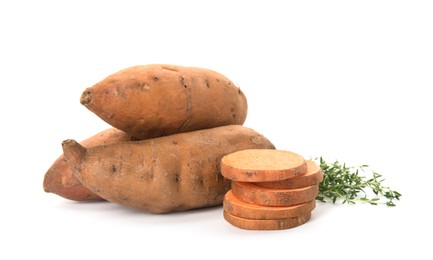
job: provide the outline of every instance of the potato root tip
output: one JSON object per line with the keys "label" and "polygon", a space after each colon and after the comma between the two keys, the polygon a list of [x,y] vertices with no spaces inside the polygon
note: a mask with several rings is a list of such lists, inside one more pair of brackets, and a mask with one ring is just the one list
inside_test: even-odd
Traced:
{"label": "potato root tip", "polygon": [[80,98],[80,103],[85,106],[91,102],[91,95],[92,91],[87,89],[82,93],[82,94]]}
{"label": "potato root tip", "polygon": [[66,159],[70,165],[79,165],[81,160],[85,157],[86,153],[86,148],[81,145],[76,141],[72,139],[67,139],[62,142],[62,147],[64,155]]}

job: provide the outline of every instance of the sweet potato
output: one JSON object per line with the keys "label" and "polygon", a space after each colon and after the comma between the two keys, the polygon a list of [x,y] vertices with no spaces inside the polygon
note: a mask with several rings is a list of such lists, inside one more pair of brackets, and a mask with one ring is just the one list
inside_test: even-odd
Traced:
{"label": "sweet potato", "polygon": [[152,64],[146,65],[129,67],[111,75],[84,91],[81,96],[81,103],[87,108],[109,124],[126,132],[131,135],[141,139],[151,138],[227,125],[243,125],[247,115],[247,101],[243,92],[224,76],[214,71],[202,68]]}
{"label": "sweet potato", "polygon": [[224,155],[240,150],[253,148],[274,149],[273,144],[262,135],[251,129],[237,125],[231,125],[202,130],[139,141],[104,145],[91,148],[85,148],[73,140],[65,140],[62,144],[65,157],[73,171],[82,184],[101,197],[109,201],[133,208],[153,213],[167,213],[211,206],[221,205],[225,194],[230,188],[230,181],[222,176],[219,168],[221,159]]}
{"label": "sweet potato", "polygon": [[[70,169],[63,155],[57,158],[45,174],[43,182],[43,187],[46,192],[54,193],[67,199],[78,201],[95,200],[103,200],[103,199],[83,186]],[[91,147],[99,145],[126,141],[137,140],[122,131],[114,128],[109,128],[101,132],[82,141],[81,144],[86,147]]]}

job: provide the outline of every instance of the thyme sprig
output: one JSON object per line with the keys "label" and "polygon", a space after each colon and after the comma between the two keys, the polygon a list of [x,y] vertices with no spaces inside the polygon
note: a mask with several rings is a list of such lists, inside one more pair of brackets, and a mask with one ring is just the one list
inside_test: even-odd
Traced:
{"label": "thyme sprig", "polygon": [[[323,173],[323,180],[319,185],[319,193],[316,199],[323,202],[330,202],[342,201],[342,203],[354,204],[357,202],[364,202],[373,205],[383,204],[389,206],[395,206],[394,201],[400,199],[401,195],[400,193],[382,184],[384,180],[382,175],[370,169],[369,165],[353,166],[348,166],[344,163],[342,164],[338,161],[331,163],[326,162],[322,157],[314,159],[319,163]],[[361,171],[364,175],[359,175]],[[366,174],[372,175],[367,177]]]}

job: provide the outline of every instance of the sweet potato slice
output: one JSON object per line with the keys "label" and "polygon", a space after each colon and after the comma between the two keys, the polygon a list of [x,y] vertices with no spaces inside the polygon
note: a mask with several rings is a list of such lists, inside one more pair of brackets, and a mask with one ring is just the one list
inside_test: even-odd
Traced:
{"label": "sweet potato slice", "polygon": [[301,225],[306,223],[311,217],[311,212],[301,216],[293,217],[278,219],[274,219],[268,220],[270,219],[263,220],[251,219],[243,218],[236,216],[224,211],[223,215],[226,221],[235,226],[242,229],[251,230],[280,230],[293,228]]}
{"label": "sweet potato slice", "polygon": [[240,200],[250,203],[267,206],[289,206],[307,202],[315,199],[318,193],[318,185],[315,185],[302,188],[294,189],[271,189],[259,186],[251,183],[243,182],[232,182],[231,186],[234,197],[235,196]]}
{"label": "sweet potato slice", "polygon": [[290,178],[283,180],[277,181],[263,182],[259,182],[253,183],[259,186],[275,189],[293,189],[305,187],[319,184],[323,179],[323,174],[321,169],[319,165],[314,162],[310,160],[306,160],[307,165],[307,169],[306,173]]}
{"label": "sweet potato slice", "polygon": [[308,202],[291,206],[282,206],[278,207],[272,206],[264,206],[245,202],[240,200],[233,195],[232,191],[228,191],[224,197],[223,206],[224,210],[232,215],[244,218],[253,219],[277,219],[293,217],[301,216],[306,214],[312,211],[315,207],[315,199]]}
{"label": "sweet potato slice", "polygon": [[250,149],[240,151],[224,156],[221,162],[221,171],[223,176],[233,181],[252,182],[260,182],[281,180],[300,175],[306,172],[307,166],[304,158],[300,155],[289,151],[264,149]]}

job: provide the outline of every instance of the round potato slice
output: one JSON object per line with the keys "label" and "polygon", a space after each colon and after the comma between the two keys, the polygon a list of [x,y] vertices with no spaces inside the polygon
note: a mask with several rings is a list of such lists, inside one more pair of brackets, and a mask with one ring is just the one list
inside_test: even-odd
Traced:
{"label": "round potato slice", "polygon": [[275,219],[288,218],[293,217],[302,216],[310,212],[314,209],[316,204],[314,199],[308,202],[291,206],[266,206],[249,203],[240,200],[234,196],[231,190],[224,195],[223,207],[225,211],[233,215],[244,218],[253,219]]}
{"label": "round potato slice", "polygon": [[276,189],[292,189],[305,187],[319,184],[323,179],[323,174],[321,169],[319,165],[314,162],[310,160],[306,160],[307,165],[307,169],[306,173],[298,176],[279,181],[259,182],[253,183],[259,186]]}
{"label": "round potato slice", "polygon": [[259,186],[251,183],[241,182],[231,182],[231,189],[234,196],[243,201],[250,203],[267,206],[290,206],[307,202],[315,199],[318,194],[319,187],[316,185],[295,189],[272,189]]}
{"label": "round potato slice", "polygon": [[226,221],[233,225],[239,228],[249,230],[280,230],[293,228],[301,225],[307,222],[311,217],[311,212],[301,216],[269,220],[262,220],[242,218],[231,214],[225,211],[224,211],[223,215]]}
{"label": "round potato slice", "polygon": [[288,151],[268,149],[248,149],[226,155],[222,158],[221,165],[221,172],[223,176],[233,181],[252,182],[261,182],[282,180],[300,175],[305,173],[308,168],[304,159],[301,155]]}

